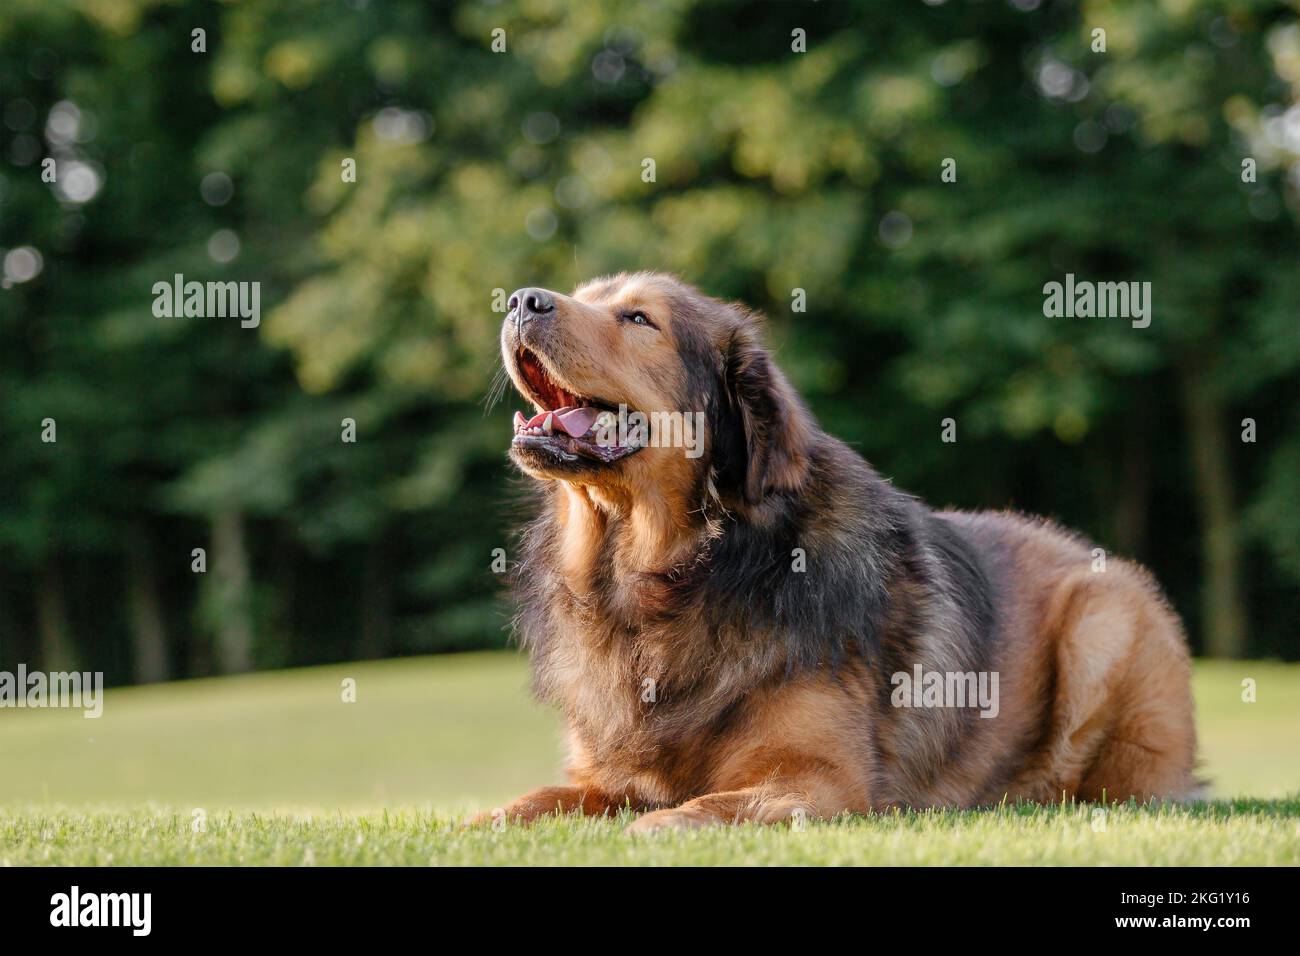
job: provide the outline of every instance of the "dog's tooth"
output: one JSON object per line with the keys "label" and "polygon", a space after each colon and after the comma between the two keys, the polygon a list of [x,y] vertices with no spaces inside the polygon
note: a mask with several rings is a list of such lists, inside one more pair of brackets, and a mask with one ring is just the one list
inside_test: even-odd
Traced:
{"label": "dog's tooth", "polygon": [[514,414],[513,425],[515,433],[518,433],[522,427],[526,424],[527,420],[520,411],[516,411]]}
{"label": "dog's tooth", "polygon": [[554,414],[548,414],[542,423],[541,430],[546,434],[552,434],[554,425]]}

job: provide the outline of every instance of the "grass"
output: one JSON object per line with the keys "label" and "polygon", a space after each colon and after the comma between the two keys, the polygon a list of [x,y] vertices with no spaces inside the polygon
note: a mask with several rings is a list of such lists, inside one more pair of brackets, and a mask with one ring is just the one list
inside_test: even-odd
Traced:
{"label": "grass", "polygon": [[[528,700],[526,667],[513,654],[485,653],[350,665],[107,691],[103,718],[91,721],[72,711],[0,710],[0,865],[55,864],[864,864],[1065,864],[1110,865],[1300,864],[1300,667],[1266,662],[1199,663],[1195,679],[1204,774],[1211,778],[1215,803],[1185,807],[1007,806],[990,811],[903,813],[808,824],[805,829],[741,827],[647,837],[625,836],[620,821],[561,820],[500,831],[460,831],[454,822],[470,810],[498,806],[524,790],[560,779],[557,721]],[[356,680],[357,702],[344,704],[339,690],[345,677]],[[1257,703],[1241,701],[1241,681],[1256,681]]]}
{"label": "grass", "polygon": [[989,811],[902,813],[807,824],[805,828],[747,826],[645,836],[622,834],[623,821],[582,820],[570,817],[529,827],[507,827],[499,832],[459,830],[447,816],[418,811],[322,817],[241,813],[208,820],[205,832],[194,832],[189,815],[159,811],[72,813],[30,811],[11,816],[0,812],[0,864],[157,865],[652,865],[1108,865],[1296,865],[1300,860],[1300,800],[1220,803],[1188,809],[1117,806],[1104,812],[1083,806],[1009,807]]}

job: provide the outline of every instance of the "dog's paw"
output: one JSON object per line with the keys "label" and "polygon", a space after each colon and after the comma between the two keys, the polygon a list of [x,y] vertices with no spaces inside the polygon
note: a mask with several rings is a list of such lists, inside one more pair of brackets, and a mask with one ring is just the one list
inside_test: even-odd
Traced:
{"label": "dog's paw", "polygon": [[501,808],[496,808],[490,811],[482,812],[460,822],[459,829],[503,829],[509,819],[508,811]]}
{"label": "dog's paw", "polygon": [[669,830],[684,830],[701,828],[717,821],[693,811],[676,809],[664,809],[647,813],[639,817],[625,828],[625,833],[650,833]]}

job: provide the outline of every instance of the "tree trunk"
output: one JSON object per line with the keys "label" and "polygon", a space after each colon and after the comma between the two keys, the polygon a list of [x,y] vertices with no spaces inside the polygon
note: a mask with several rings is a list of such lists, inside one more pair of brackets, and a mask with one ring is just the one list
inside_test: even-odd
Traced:
{"label": "tree trunk", "polygon": [[16,602],[9,600],[10,594],[9,589],[12,576],[0,566],[0,670],[13,670],[19,661],[30,660],[30,649],[28,645],[30,629],[22,626],[19,622],[23,616],[15,606]]}
{"label": "tree trunk", "polygon": [[1202,623],[1205,653],[1213,657],[1236,658],[1243,656],[1246,645],[1247,616],[1240,585],[1241,559],[1234,495],[1225,428],[1227,424],[1224,404],[1213,383],[1212,364],[1204,356],[1191,356],[1181,364],[1182,403],[1187,427],[1192,462],[1193,482],[1202,540]]}
{"label": "tree trunk", "polygon": [[383,535],[378,535],[366,549],[361,602],[361,634],[358,656],[363,659],[372,659],[386,656],[391,653],[392,573],[388,566],[388,550]]}
{"label": "tree trunk", "polygon": [[250,576],[244,542],[243,514],[232,507],[214,516],[212,530],[213,562],[213,593],[212,610],[214,617],[216,640],[216,662],[219,673],[228,674],[251,670],[253,635]]}
{"label": "tree trunk", "polygon": [[1110,538],[1119,554],[1141,559],[1147,544],[1152,471],[1151,464],[1151,441],[1149,415],[1136,411],[1127,425],[1122,438],[1122,460],[1120,470],[1120,487],[1116,489],[1113,504]]}
{"label": "tree trunk", "polygon": [[62,584],[62,577],[57,555],[51,555],[45,559],[38,574],[37,591],[37,604],[39,665],[46,671],[69,671],[75,669],[75,664]]}
{"label": "tree trunk", "polygon": [[142,532],[130,543],[128,558],[128,588],[132,627],[132,662],[133,678],[136,683],[147,683],[167,680],[169,675],[166,629],[153,561],[152,551],[147,536]]}

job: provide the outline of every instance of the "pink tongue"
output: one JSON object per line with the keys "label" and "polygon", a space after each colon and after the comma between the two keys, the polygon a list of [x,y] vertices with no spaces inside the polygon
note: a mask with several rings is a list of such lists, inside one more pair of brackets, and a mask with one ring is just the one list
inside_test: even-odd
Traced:
{"label": "pink tongue", "polygon": [[581,437],[589,431],[600,413],[598,409],[589,406],[557,411],[556,421],[563,430],[572,437]]}
{"label": "pink tongue", "polygon": [[554,415],[553,426],[573,437],[581,437],[589,431],[601,410],[588,406],[584,407],[566,406],[555,410],[539,412],[526,422],[525,427],[541,427],[548,415]]}

